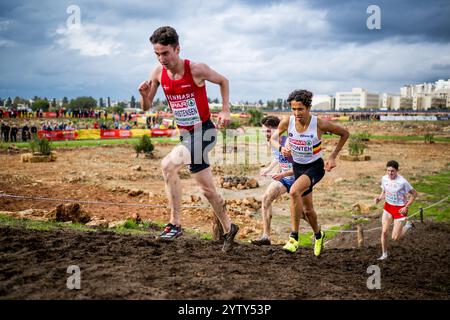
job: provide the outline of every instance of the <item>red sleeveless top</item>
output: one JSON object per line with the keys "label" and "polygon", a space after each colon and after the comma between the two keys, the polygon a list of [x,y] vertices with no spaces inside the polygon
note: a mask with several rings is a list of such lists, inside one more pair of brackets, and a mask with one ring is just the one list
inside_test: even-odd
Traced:
{"label": "red sleeveless top", "polygon": [[211,116],[206,92],[206,85],[201,87],[197,86],[194,82],[190,67],[190,61],[186,59],[184,61],[184,74],[182,78],[177,80],[171,80],[168,75],[167,69],[163,66],[161,77],[161,84],[170,107],[174,115],[178,127],[187,130],[191,130],[197,125],[210,119]]}

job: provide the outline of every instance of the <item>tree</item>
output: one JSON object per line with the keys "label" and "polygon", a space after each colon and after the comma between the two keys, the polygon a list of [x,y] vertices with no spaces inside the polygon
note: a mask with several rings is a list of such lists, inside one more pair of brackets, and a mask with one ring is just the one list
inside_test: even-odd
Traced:
{"label": "tree", "polygon": [[261,126],[261,120],[263,116],[263,112],[257,109],[251,109],[247,111],[250,115],[250,122],[249,120],[250,125],[255,126]]}
{"label": "tree", "polygon": [[99,98],[99,107],[101,108],[105,107],[104,106],[103,98]]}
{"label": "tree", "polygon": [[277,99],[276,106],[277,108],[281,110],[283,105],[283,99],[279,99],[281,98]]}
{"label": "tree", "polygon": [[107,97],[107,107],[110,108],[111,106],[111,102],[110,97]]}
{"label": "tree", "polygon": [[6,107],[11,107],[12,105],[12,101],[10,97],[8,97],[5,104]]}
{"label": "tree", "polygon": [[130,107],[132,108],[136,108],[136,100],[134,96],[134,94],[131,98],[130,103]]}
{"label": "tree", "polygon": [[97,105],[97,101],[92,97],[88,96],[90,97],[82,96],[84,97],[79,97],[73,100],[71,100],[70,105],[71,108],[74,109],[81,109],[81,110],[93,108]]}
{"label": "tree", "polygon": [[115,112],[119,114],[120,114],[124,113],[125,107],[126,109],[126,104],[123,102],[119,102],[117,105],[112,108],[113,112]]}
{"label": "tree", "polygon": [[62,101],[63,105],[67,105],[69,102],[67,97],[63,97]]}
{"label": "tree", "polygon": [[44,112],[48,110],[50,106],[48,100],[46,99],[42,99],[38,98],[38,99],[34,101],[34,102],[31,106],[31,107],[33,111],[37,111],[42,109]]}

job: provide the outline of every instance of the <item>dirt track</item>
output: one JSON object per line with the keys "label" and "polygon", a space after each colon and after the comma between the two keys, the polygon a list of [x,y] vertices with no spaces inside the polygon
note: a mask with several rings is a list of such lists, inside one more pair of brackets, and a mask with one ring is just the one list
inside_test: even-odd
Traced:
{"label": "dirt track", "polygon": [[[222,244],[186,236],[169,243],[156,241],[153,236],[155,230],[144,236],[118,234],[107,232],[85,233],[65,230],[53,231],[33,231],[24,229],[0,228],[0,299],[449,299],[450,287],[450,244],[449,240],[450,226],[443,224],[418,224],[415,230],[402,241],[392,246],[390,260],[380,263],[376,260],[380,250],[377,244],[361,249],[328,248],[319,259],[314,257],[311,248],[302,248],[294,255],[283,252],[280,246],[260,247],[239,243],[231,254],[225,256],[220,250]],[[81,269],[81,290],[71,290],[66,288],[68,265],[78,265]],[[367,268],[376,263],[381,269],[381,290],[367,290]]]}

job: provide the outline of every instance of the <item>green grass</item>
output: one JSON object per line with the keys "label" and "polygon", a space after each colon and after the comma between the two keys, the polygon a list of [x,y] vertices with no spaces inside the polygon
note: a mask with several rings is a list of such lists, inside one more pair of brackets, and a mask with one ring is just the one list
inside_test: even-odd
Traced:
{"label": "green grass", "polygon": [[[426,176],[419,179],[419,181],[412,183],[413,187],[419,192],[419,196],[409,209],[410,215],[422,208],[429,206],[450,195],[450,169],[434,175]],[[450,222],[450,198],[447,198],[447,200],[431,208],[424,210],[424,220],[428,217],[433,217],[433,221]],[[418,215],[413,218],[418,219]]]}
{"label": "green grass", "polygon": [[[332,231],[347,230],[351,228],[350,224],[343,224],[345,225],[340,225],[331,227],[326,230],[324,230],[325,234],[325,241],[326,241],[332,238],[338,234],[338,232],[334,232]],[[313,233],[311,230],[310,232],[304,233],[299,233],[299,245],[305,247],[309,247],[313,245],[312,236],[313,238]]]}
{"label": "green grass", "polygon": [[[137,143],[140,138],[127,138],[125,139],[114,139],[92,140],[79,140],[57,141],[52,141],[51,144],[52,149],[65,148],[90,147],[95,147],[109,145],[133,145]],[[175,144],[179,142],[177,138],[176,139],[164,137],[156,137],[151,139],[152,142],[163,143],[171,143]],[[20,149],[29,149],[29,142],[18,142],[13,144]],[[13,143],[0,143],[0,149],[6,149]]]}
{"label": "green grass", "polygon": [[[370,135],[370,140],[382,140],[403,141],[420,141],[425,142],[425,137],[423,136],[418,135],[412,136],[400,136],[378,135]],[[438,142],[450,143],[450,137],[433,137],[433,141]],[[322,137],[327,138],[338,138],[339,136],[332,134],[323,134]]]}
{"label": "green grass", "polygon": [[[141,223],[137,223],[133,220],[127,219],[123,225],[113,228],[101,229],[103,228],[91,228],[79,223],[69,223],[50,221],[39,221],[22,218],[15,218],[4,214],[0,214],[0,226],[3,226],[17,228],[24,228],[30,230],[46,231],[63,230],[73,230],[85,232],[95,232],[98,230],[105,230],[121,234],[149,234],[149,228],[162,229],[167,224],[162,222],[152,221],[144,221]],[[184,232],[198,237],[203,240],[212,240],[212,234],[189,229],[183,229]]]}
{"label": "green grass", "polygon": [[37,230],[48,231],[60,229],[68,229],[80,231],[84,231],[95,232],[96,230],[85,226],[79,223],[69,223],[49,221],[38,221],[29,219],[19,218],[14,218],[4,214],[0,214],[0,225],[5,226],[11,227],[22,228],[33,230]]}

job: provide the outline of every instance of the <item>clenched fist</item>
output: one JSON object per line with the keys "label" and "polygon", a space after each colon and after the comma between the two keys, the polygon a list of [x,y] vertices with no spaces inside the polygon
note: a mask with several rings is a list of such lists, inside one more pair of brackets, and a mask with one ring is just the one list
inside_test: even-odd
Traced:
{"label": "clenched fist", "polygon": [[141,83],[138,88],[139,91],[142,96],[145,97],[149,94],[150,90],[150,83],[147,81],[145,81]]}

